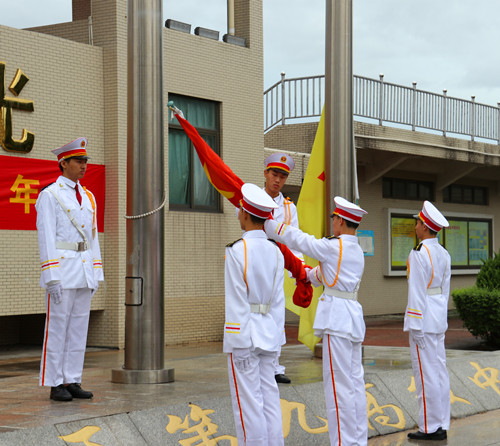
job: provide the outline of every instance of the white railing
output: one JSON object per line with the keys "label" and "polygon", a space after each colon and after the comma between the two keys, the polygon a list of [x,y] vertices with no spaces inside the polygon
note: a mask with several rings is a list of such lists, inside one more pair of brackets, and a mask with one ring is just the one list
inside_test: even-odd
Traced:
{"label": "white railing", "polygon": [[[439,94],[416,89],[416,82],[410,87],[385,82],[383,75],[376,79],[353,75],[353,112],[355,116],[377,120],[380,126],[385,122],[410,126],[412,130],[427,129],[441,132],[445,136],[449,133],[468,136],[472,139],[481,138],[495,141],[500,145],[500,101],[496,107],[475,102],[475,98],[468,100],[447,96],[446,90]],[[280,80],[264,92],[264,100],[265,132],[279,124],[284,125],[288,120],[314,118],[321,116],[324,103],[324,75],[286,79],[283,72]]]}

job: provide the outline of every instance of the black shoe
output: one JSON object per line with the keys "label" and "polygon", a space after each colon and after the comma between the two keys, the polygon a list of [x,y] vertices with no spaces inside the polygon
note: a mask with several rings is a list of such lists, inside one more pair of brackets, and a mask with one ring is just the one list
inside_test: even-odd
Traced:
{"label": "black shoe", "polygon": [[409,439],[418,440],[443,440],[447,439],[447,432],[440,427],[433,433],[429,433],[427,434],[419,431],[407,434]]}
{"label": "black shoe", "polygon": [[291,381],[286,375],[282,374],[275,374],[275,379],[277,383],[280,383],[287,384],[291,383]]}
{"label": "black shoe", "polygon": [[73,398],[71,394],[63,384],[61,384],[56,387],[51,387],[50,398],[51,399],[58,401],[71,401]]}
{"label": "black shoe", "polygon": [[70,394],[75,398],[85,399],[89,399],[93,397],[93,396],[92,392],[83,390],[80,384],[78,383],[72,383],[67,386],[67,389]]}

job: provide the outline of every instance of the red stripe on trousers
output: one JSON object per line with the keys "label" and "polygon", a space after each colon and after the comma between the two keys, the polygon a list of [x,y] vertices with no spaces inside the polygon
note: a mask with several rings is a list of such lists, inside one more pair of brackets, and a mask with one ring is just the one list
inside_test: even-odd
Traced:
{"label": "red stripe on trousers", "polygon": [[45,384],[45,374],[46,362],[46,358],[48,334],[49,323],[50,313],[50,294],[48,294],[47,310],[46,321],[46,329],[44,347],[43,352],[43,356],[42,377],[42,386],[46,385]]}
{"label": "red stripe on trousers", "polygon": [[244,437],[245,443],[246,441],[246,434],[245,430],[243,417],[240,400],[239,395],[238,388],[235,371],[234,368],[233,358],[233,354],[231,352],[231,365],[234,383],[236,394],[239,409],[240,413],[240,418],[243,430]]}
{"label": "red stripe on trousers", "polygon": [[419,367],[421,376],[422,390],[423,397],[424,413],[425,433],[427,433],[427,421],[426,408],[425,391],[424,380],[423,376],[422,369],[419,352],[419,348],[417,344],[416,347],[419,364]]}
{"label": "red stripe on trousers", "polygon": [[339,446],[341,446],[341,433],[340,429],[339,410],[337,400],[336,390],[335,383],[333,368],[331,351],[330,340],[330,335],[326,335],[328,336],[328,342],[329,358],[332,381],[333,390],[335,402],[337,417],[338,432],[339,440]]}

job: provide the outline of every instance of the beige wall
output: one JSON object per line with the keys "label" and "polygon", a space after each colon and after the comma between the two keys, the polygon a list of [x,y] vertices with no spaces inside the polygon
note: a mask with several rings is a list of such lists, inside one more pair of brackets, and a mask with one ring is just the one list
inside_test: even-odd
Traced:
{"label": "beige wall", "polygon": [[[124,346],[124,291],[126,232],[124,216],[126,212],[127,25],[125,0],[92,0],[94,46],[88,45],[88,24],[86,20],[34,28],[37,32],[0,27],[0,60],[7,62],[7,79],[11,78],[17,67],[21,67],[31,79],[23,91],[23,97],[35,100],[35,113],[22,117],[22,125],[37,135],[34,150],[28,155],[11,155],[53,159],[50,150],[80,135],[89,136],[89,151],[94,162],[106,165],[106,195],[105,236],[101,234],[105,280],[93,305],[89,332],[88,345]],[[170,92],[216,101],[221,104],[221,151],[224,159],[244,181],[262,183],[263,140],[262,1],[239,0],[236,4],[235,24],[237,36],[247,38],[246,48],[164,28],[164,88],[166,104]],[[224,246],[242,235],[231,204],[223,201],[223,213],[176,212],[165,209],[165,342],[169,344],[221,339],[224,320]],[[43,292],[38,286],[39,266],[36,231],[0,231],[0,241],[10,252],[2,250],[0,264],[9,271],[8,293],[0,297],[0,316],[44,313]],[[165,111],[165,150],[168,150],[168,117]],[[164,170],[168,172],[168,157],[166,153]],[[20,265],[25,273],[19,278]],[[0,327],[0,337],[6,339]],[[168,187],[168,173],[164,183]],[[11,296],[17,296],[14,305]],[[16,323],[9,319],[10,327]]]}
{"label": "beige wall", "polygon": [[[31,158],[52,159],[51,149],[80,136],[88,136],[92,162],[106,165],[106,199],[105,232],[101,237],[105,282],[93,301],[88,343],[92,345],[124,346],[126,229],[124,216],[126,212],[127,77],[126,0],[92,0],[94,46],[88,45],[88,25],[86,20],[37,28],[37,32],[17,30],[0,25],[0,58],[7,66],[6,84],[10,82],[17,68],[21,68],[30,78],[21,96],[35,101],[35,113],[14,112],[14,134],[18,139],[23,127],[37,134],[33,152],[26,155],[0,151],[2,155]],[[262,0],[236,0],[236,34],[247,39],[246,48],[164,28],[164,86],[165,104],[170,92],[220,102],[221,156],[244,181],[262,184],[264,151],[263,118]],[[170,344],[222,339],[224,316],[224,246],[242,235],[231,204],[223,199],[221,213],[182,212],[165,209],[165,343]],[[416,138],[416,132],[392,131],[376,126],[357,125],[356,129],[359,158],[361,205],[370,212],[363,222],[363,229],[373,229],[375,233],[375,257],[366,257],[366,272],[359,296],[367,314],[403,313],[406,299],[406,282],[404,277],[385,277],[383,267],[387,243],[384,209],[390,207],[416,209],[419,203],[382,199],[381,178],[373,180],[373,166],[381,153],[406,154],[446,162],[448,150],[431,146],[434,141],[468,150],[471,144],[437,139],[436,135],[424,136],[427,145],[420,152],[416,143],[387,142],[384,138]],[[19,327],[44,312],[43,291],[38,287],[39,258],[35,231],[0,231],[0,262],[6,282],[0,301],[0,343],[23,342],[23,331]],[[266,135],[265,147],[308,153],[314,139],[316,124],[282,127]],[[493,214],[496,234],[500,228],[498,183],[484,177],[482,182],[492,189],[490,206],[484,208],[436,203],[445,211]],[[290,179],[291,186],[299,187],[307,162],[305,155]],[[452,287],[459,287],[472,284],[474,276],[453,276]],[[391,173],[406,176],[414,167],[411,161]],[[168,116],[165,111],[165,150],[168,151]],[[472,147],[488,153],[499,149],[477,144]],[[165,153],[165,184],[168,189],[168,152]],[[495,238],[495,251],[500,246]]]}
{"label": "beige wall", "polygon": [[[359,294],[365,315],[396,314],[405,312],[407,298],[407,284],[405,272],[398,276],[386,276],[389,251],[388,225],[387,220],[388,209],[399,209],[417,212],[421,209],[422,202],[410,200],[383,199],[382,194],[382,176],[429,181],[436,185],[453,173],[466,169],[473,163],[477,168],[455,182],[459,184],[487,187],[489,192],[489,206],[484,206],[443,203],[441,191],[437,191],[435,203],[445,215],[465,216],[486,215],[493,217],[493,251],[498,252],[500,248],[500,217],[500,199],[498,178],[500,178],[500,149],[498,145],[469,141],[465,139],[445,137],[433,134],[355,122],[356,143],[358,163],[358,175],[360,198],[359,204],[368,211],[359,229],[374,230],[374,256],[365,256],[365,270]],[[265,135],[266,154],[276,150],[290,150],[295,147],[299,153],[294,155],[297,160],[304,160],[307,168],[307,159],[302,152],[310,152],[318,123],[277,126]],[[451,290],[474,285],[477,273],[460,274],[452,272]],[[389,169],[384,174],[380,173],[398,158],[401,154],[405,157],[395,168]],[[300,184],[301,179],[296,171],[289,181],[293,184]],[[378,169],[380,178],[372,180]],[[454,304],[450,298],[450,308]]]}
{"label": "beige wall", "polygon": [[[93,163],[103,164],[103,120],[102,49],[36,33],[0,26],[0,60],[6,64],[5,87],[9,86],[17,69],[21,69],[30,79],[20,94],[20,98],[34,101],[34,113],[13,110],[13,138],[20,139],[23,127],[35,134],[35,143],[32,151],[27,154],[17,154],[0,149],[0,155],[24,158],[55,159],[50,150],[74,139],[79,136],[87,136]],[[36,231],[23,231],[1,230],[0,235],[0,264],[4,278],[4,292],[0,293],[0,316],[44,313],[44,292],[38,285],[40,269]],[[92,303],[92,309],[104,309],[104,293],[99,291]],[[32,204],[30,212],[36,212]]]}

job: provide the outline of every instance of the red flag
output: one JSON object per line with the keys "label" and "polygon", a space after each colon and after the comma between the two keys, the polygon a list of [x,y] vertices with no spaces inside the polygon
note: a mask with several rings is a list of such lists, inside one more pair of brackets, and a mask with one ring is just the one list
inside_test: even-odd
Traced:
{"label": "red flag", "polygon": [[[36,230],[36,215],[35,204],[40,191],[46,186],[56,181],[60,174],[57,161],[28,158],[16,156],[0,156],[0,230]],[[86,175],[81,181],[82,186],[86,187],[94,194],[97,205],[97,223],[99,232],[104,231],[105,183],[105,165],[88,164]]]}
{"label": "red flag", "polygon": [[[203,139],[195,128],[185,119],[179,114],[177,109],[174,113],[180,124],[193,144],[207,176],[212,185],[236,207],[240,207],[240,201],[242,198],[241,187],[244,183],[224,162]],[[285,260],[285,268],[290,271],[293,277],[297,279],[297,287],[294,293],[294,301],[298,305],[305,307],[309,305],[312,295],[312,288],[310,283],[306,282],[306,275],[304,267],[302,263],[285,245],[278,243]]]}
{"label": "red flag", "polygon": [[244,183],[222,160],[203,139],[192,125],[178,114],[174,114],[193,144],[195,148],[201,163],[209,180],[216,190],[229,200],[234,206],[239,207],[242,198],[241,187]]}

